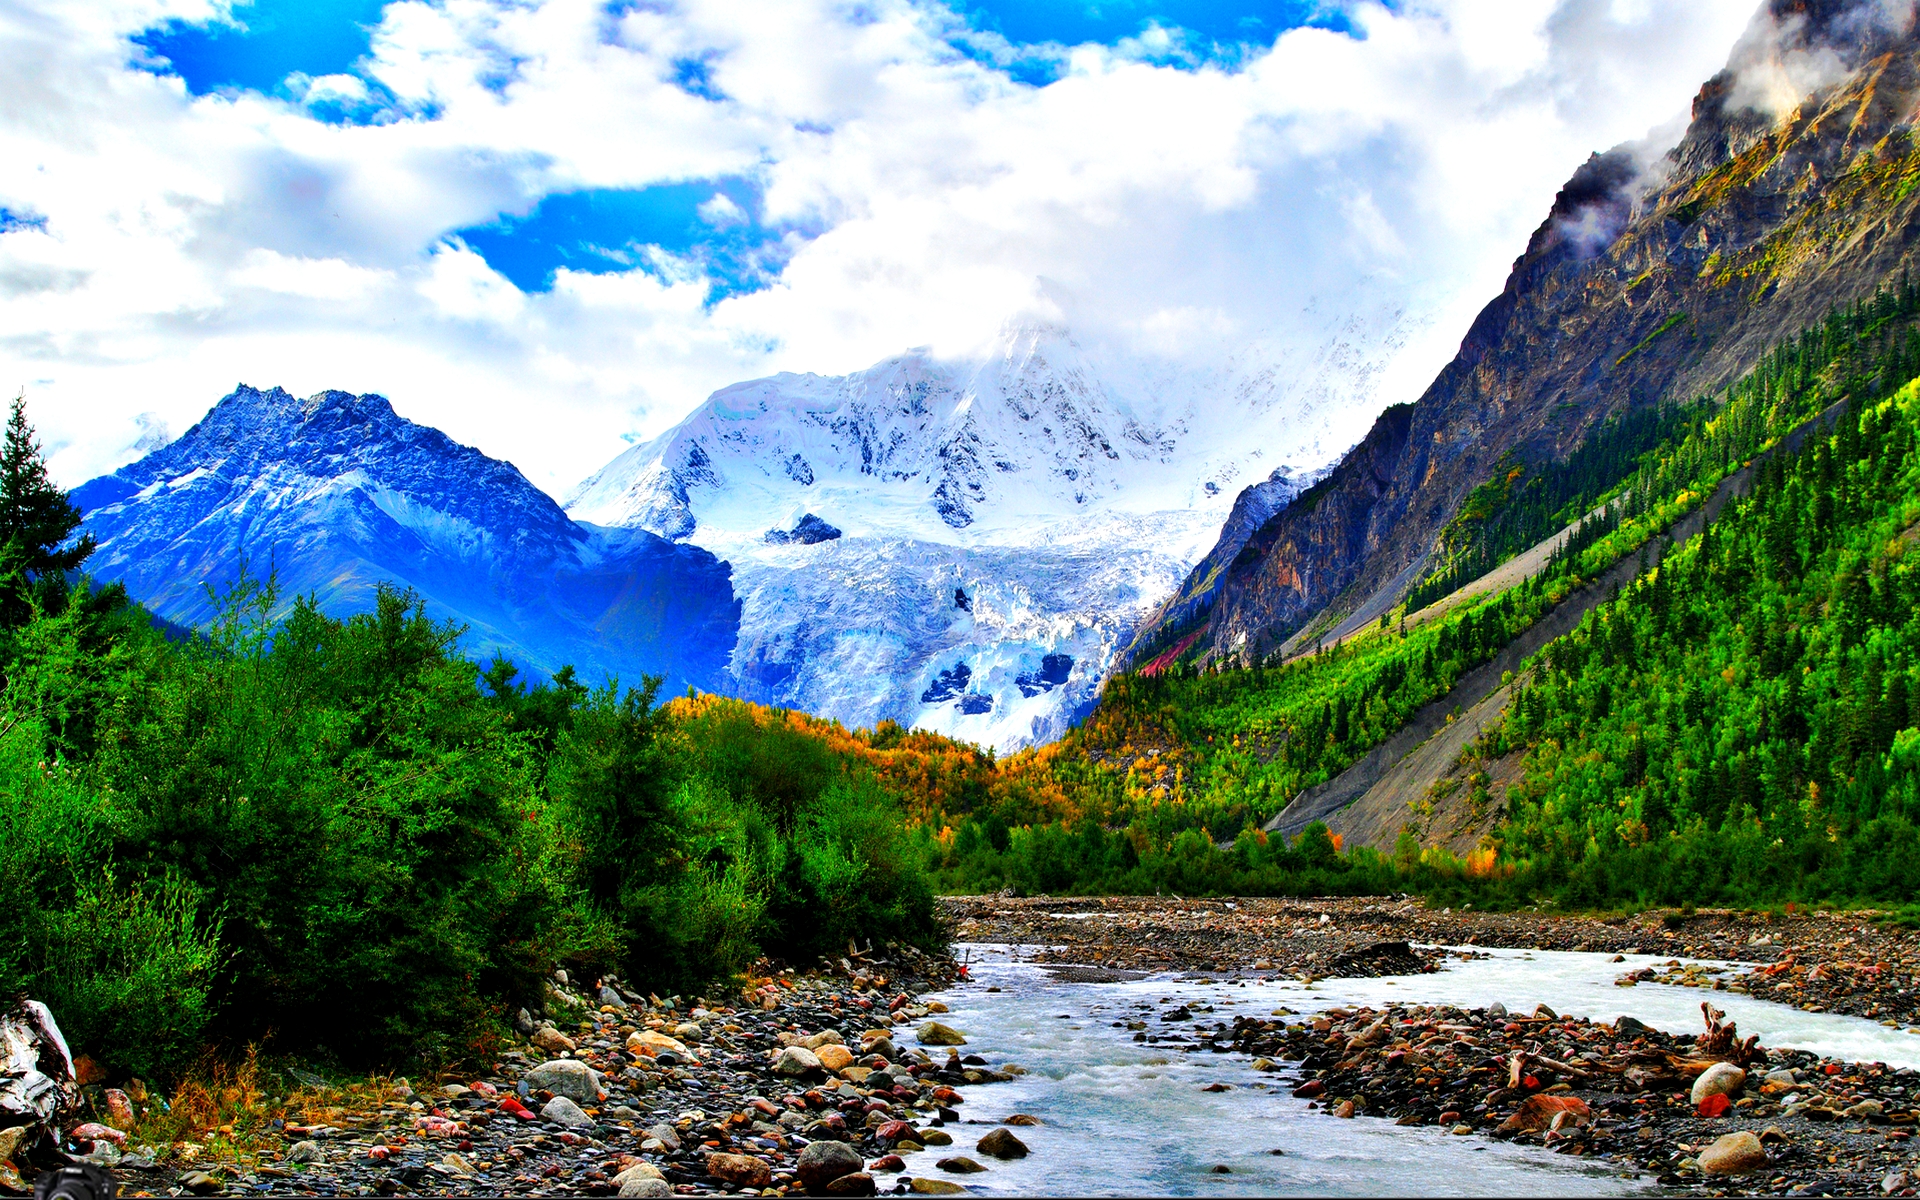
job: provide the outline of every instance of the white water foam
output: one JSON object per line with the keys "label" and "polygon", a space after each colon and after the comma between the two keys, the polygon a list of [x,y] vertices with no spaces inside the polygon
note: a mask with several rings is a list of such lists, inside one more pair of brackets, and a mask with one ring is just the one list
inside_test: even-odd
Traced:
{"label": "white water foam", "polygon": [[[1254,1072],[1246,1055],[1197,1052],[1131,1041],[1132,1033],[1113,1024],[1148,1017],[1150,1034],[1167,1028],[1156,1017],[1168,1001],[1214,1006],[1195,1021],[1229,1024],[1236,1014],[1264,1017],[1279,1006],[1303,1013],[1344,1005],[1445,1004],[1478,1007],[1499,1001],[1518,1014],[1544,1002],[1562,1015],[1611,1020],[1626,1013],[1660,1029],[1690,1033],[1702,1028],[1699,1001],[1709,999],[1770,1046],[1791,1046],[1895,1065],[1920,1065],[1920,1038],[1852,1017],[1798,1012],[1783,1005],[1722,992],[1644,984],[1628,989],[1612,984],[1620,973],[1669,960],[1639,955],[1617,964],[1596,953],[1496,950],[1432,974],[1302,984],[1292,980],[1232,981],[1164,975],[1112,983],[1065,982],[1023,959],[1033,947],[968,946],[973,982],[935,996],[951,1008],[941,1019],[967,1034],[965,1052],[1024,1066],[1031,1073],[1011,1083],[967,1088],[963,1119],[994,1121],[1017,1112],[1035,1115],[1043,1124],[1013,1130],[1033,1150],[1028,1158],[1002,1163],[972,1149],[990,1125],[950,1125],[956,1144],[908,1154],[908,1173],[952,1180],[986,1195],[1502,1195],[1506,1194],[1623,1195],[1652,1191],[1656,1184],[1630,1163],[1580,1158],[1374,1119],[1333,1120],[1291,1096],[1292,1074]],[[988,1172],[953,1176],[934,1163],[955,1154],[982,1160]],[[1215,1082],[1232,1090],[1204,1092]]]}

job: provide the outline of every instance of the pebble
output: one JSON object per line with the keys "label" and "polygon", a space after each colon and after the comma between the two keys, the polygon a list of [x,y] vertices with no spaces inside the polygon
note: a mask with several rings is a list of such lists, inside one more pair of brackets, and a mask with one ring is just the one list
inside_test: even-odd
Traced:
{"label": "pebble", "polygon": [[966,1039],[959,1031],[939,1022],[929,1021],[918,1028],[917,1037],[921,1045],[946,1046],[960,1046],[966,1044]]}
{"label": "pebble", "polygon": [[967,1174],[983,1172],[988,1169],[973,1159],[963,1156],[956,1156],[937,1160],[936,1165],[939,1169],[956,1174]]}
{"label": "pebble", "polygon": [[1747,1130],[1722,1135],[1698,1155],[1699,1169],[1708,1174],[1727,1175],[1742,1174],[1766,1167],[1769,1161],[1765,1150],[1757,1136]]}
{"label": "pebble", "polygon": [[1690,1091],[1690,1100],[1697,1107],[1710,1096],[1733,1096],[1742,1091],[1746,1078],[1746,1071],[1730,1063],[1718,1062],[1709,1067],[1698,1076]]}
{"label": "pebble", "polygon": [[557,1095],[543,1106],[539,1115],[542,1120],[569,1127],[591,1127],[596,1123],[572,1100],[564,1096]]}
{"label": "pebble", "polygon": [[852,1147],[838,1141],[820,1141],[806,1146],[799,1155],[795,1170],[802,1182],[811,1190],[818,1190],[840,1177],[865,1170],[864,1157]]}

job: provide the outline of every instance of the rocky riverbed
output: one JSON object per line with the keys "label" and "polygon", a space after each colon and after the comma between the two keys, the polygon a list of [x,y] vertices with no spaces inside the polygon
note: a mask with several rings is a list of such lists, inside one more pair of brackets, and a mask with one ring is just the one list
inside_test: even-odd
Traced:
{"label": "rocky riverbed", "polygon": [[[960,940],[1030,946],[1024,957],[1074,979],[1180,972],[1221,980],[1334,979],[1434,971],[1449,957],[1438,945],[1672,955],[1665,963],[1621,972],[1618,985],[1697,988],[1704,998],[1698,1033],[1661,1032],[1631,1019],[1561,1019],[1549,1005],[1518,1015],[1500,1007],[1394,1004],[1210,1021],[1176,1000],[1155,1018],[1134,1022],[1134,1037],[1191,1049],[1248,1053],[1318,1114],[1517,1141],[1631,1168],[1669,1190],[1722,1194],[1914,1194],[1920,1170],[1912,1155],[1920,1072],[1759,1046],[1736,1032],[1712,1003],[1716,992],[1783,1002],[1803,1011],[1842,1013],[1905,1029],[1915,1020],[1920,937],[1849,914],[1658,913],[1637,918],[1591,919],[1426,910],[1412,901],[975,898],[947,902]],[[1682,959],[1740,960],[1740,965],[1684,963]]]}
{"label": "rocky riverbed", "polygon": [[960,1111],[972,1089],[1013,1078],[1018,1064],[991,1064],[966,1050],[964,1035],[937,1021],[945,1006],[915,998],[959,975],[951,960],[901,947],[802,974],[789,970],[754,980],[730,999],[653,997],[605,979],[584,987],[559,973],[542,1014],[521,1013],[521,1041],[487,1071],[428,1081],[383,1080],[351,1088],[329,1088],[316,1078],[295,1094],[264,1140],[217,1160],[191,1140],[158,1146],[140,1141],[139,1098],[121,1089],[92,1089],[103,1120],[73,1129],[70,1145],[92,1151],[122,1179],[123,1195],[380,1194],[665,1196],[702,1193],[872,1195],[876,1192],[942,1194],[965,1190],[946,1178],[912,1178],[898,1155],[948,1145],[957,1161],[1025,1153],[1010,1129],[960,1131]]}
{"label": "rocky riverbed", "polygon": [[1045,946],[1035,960],[1128,971],[1188,970],[1335,977],[1383,973],[1362,952],[1381,942],[1635,953],[1688,959],[1737,960],[1753,966],[1719,971],[1658,970],[1648,979],[1753,995],[1812,1011],[1862,1016],[1889,1026],[1920,1027],[1920,934],[1847,913],[1660,912],[1603,919],[1426,909],[1419,900],[1363,898],[1186,900],[1145,897],[1061,898],[951,897],[942,902],[957,941]]}
{"label": "rocky riverbed", "polygon": [[[1602,920],[1427,910],[1413,901],[971,898],[942,901],[957,942],[1013,944],[1064,981],[1089,984],[1177,973],[1223,985],[1420,975],[1446,966],[1444,946],[1562,949],[1641,956],[1621,966],[1621,987],[1690,988],[1709,1003],[1696,1033],[1664,1032],[1627,1020],[1562,1019],[1551,1007],[1509,1014],[1496,1005],[1419,1004],[1417,981],[1401,978],[1407,1001],[1287,1008],[1224,1019],[1180,1001],[1096,1035],[1239,1056],[1309,1121],[1347,1119],[1535,1145],[1637,1176],[1643,1185],[1693,1193],[1912,1194],[1920,1169],[1911,1156],[1920,1073],[1756,1045],[1715,1019],[1713,1000],[1737,993],[1899,1026],[1915,1020],[1920,951],[1913,936],[1851,916],[1706,912]],[[1028,1152],[1020,1129],[1033,1121],[978,1093],[1024,1074],[1006,1055],[978,1056],[931,991],[968,985],[963,962],[888,947],[812,970],[759,975],[729,997],[654,997],[613,980],[555,980],[544,1011],[522,1014],[518,1040],[484,1071],[430,1080],[378,1080],[344,1089],[310,1077],[252,1142],[227,1129],[160,1145],[141,1138],[144,1097],[96,1085],[88,1091],[100,1121],[72,1130],[70,1144],[114,1163],[128,1194],[467,1194],[580,1195],[948,1193],[979,1185]]]}

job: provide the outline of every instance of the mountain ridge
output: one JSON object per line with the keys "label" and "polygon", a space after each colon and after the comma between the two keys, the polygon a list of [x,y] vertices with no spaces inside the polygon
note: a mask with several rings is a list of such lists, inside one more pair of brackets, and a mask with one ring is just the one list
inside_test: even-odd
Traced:
{"label": "mountain ridge", "polygon": [[[1847,4],[1776,0],[1761,15],[1729,67],[1700,89],[1687,133],[1650,174],[1643,149],[1625,146],[1593,157],[1568,181],[1494,300],[1475,318],[1457,353],[1415,405],[1385,412],[1361,444],[1314,489],[1253,532],[1219,582],[1194,651],[1204,660],[1265,657],[1293,635],[1331,625],[1384,589],[1417,583],[1443,524],[1505,454],[1524,464],[1562,458],[1597,423],[1630,407],[1713,393],[1778,339],[1899,278],[1914,259],[1920,161],[1911,134],[1920,81],[1911,40],[1913,22],[1875,23]],[[1776,119],[1745,105],[1755,79],[1784,64],[1822,54],[1851,66]],[[1147,625],[1143,643],[1170,629],[1178,614],[1168,609]]]}
{"label": "mountain ridge", "polygon": [[177,440],[70,493],[99,545],[87,568],[98,579],[126,583],[130,593],[168,620],[193,627],[213,617],[217,602],[210,589],[233,577],[240,562],[277,575],[283,595],[312,594],[329,610],[362,610],[380,581],[413,588],[436,614],[466,623],[474,653],[504,653],[537,678],[571,663],[588,678],[663,673],[677,686],[711,687],[724,668],[739,615],[725,564],[697,547],[677,546],[639,530],[602,530],[578,524],[512,466],[399,416],[384,397],[327,390],[301,401],[279,387],[262,390],[242,384]]}

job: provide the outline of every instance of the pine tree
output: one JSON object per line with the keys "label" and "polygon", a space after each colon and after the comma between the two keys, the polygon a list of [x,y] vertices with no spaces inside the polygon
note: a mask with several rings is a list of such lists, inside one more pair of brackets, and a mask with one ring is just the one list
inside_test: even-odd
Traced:
{"label": "pine tree", "polygon": [[96,545],[90,533],[62,548],[82,520],[82,514],[50,480],[32,427],[26,422],[24,396],[15,396],[0,449],[0,541],[8,570],[21,570],[32,580],[77,569],[91,554]]}

